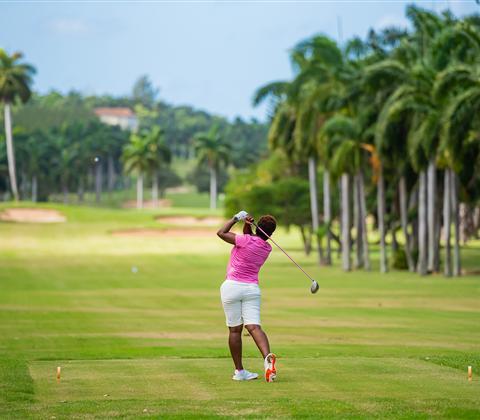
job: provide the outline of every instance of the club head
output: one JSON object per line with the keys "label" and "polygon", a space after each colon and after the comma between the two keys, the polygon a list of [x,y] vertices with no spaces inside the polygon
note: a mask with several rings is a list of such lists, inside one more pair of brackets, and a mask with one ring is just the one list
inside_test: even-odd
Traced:
{"label": "club head", "polygon": [[312,281],[311,288],[311,290],[310,288],[312,294],[315,294],[319,289],[319,285],[316,281]]}

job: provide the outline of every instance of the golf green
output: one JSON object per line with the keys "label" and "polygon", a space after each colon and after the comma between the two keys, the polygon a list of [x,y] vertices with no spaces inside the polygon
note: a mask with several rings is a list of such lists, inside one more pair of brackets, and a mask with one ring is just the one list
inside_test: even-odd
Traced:
{"label": "golf green", "polygon": [[[67,216],[67,223],[0,223],[0,418],[208,417],[225,416],[259,417],[366,418],[480,418],[480,275],[470,274],[479,269],[480,242],[472,243],[462,251],[465,276],[447,279],[440,275],[424,277],[406,272],[379,273],[375,246],[372,254],[374,270],[343,273],[338,259],[330,269],[316,265],[316,256],[304,257],[297,232],[280,230],[275,237],[321,285],[316,296],[309,293],[309,280],[282,254],[275,249],[260,275],[263,296],[262,319],[274,351],[278,356],[278,381],[271,384],[260,381],[234,383],[219,292],[230,247],[215,236],[215,227],[191,224],[169,225],[154,219],[160,212],[53,206]],[[244,336],[245,368],[262,373],[262,360],[250,337]],[[203,216],[202,211],[183,209],[161,213]],[[473,382],[467,380],[467,366],[473,366]],[[57,367],[61,367],[61,380],[56,379]]]}

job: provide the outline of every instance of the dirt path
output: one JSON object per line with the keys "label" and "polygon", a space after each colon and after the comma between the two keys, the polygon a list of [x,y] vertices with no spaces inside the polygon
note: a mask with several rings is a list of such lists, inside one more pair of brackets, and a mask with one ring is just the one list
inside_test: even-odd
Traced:
{"label": "dirt path", "polygon": [[56,210],[46,209],[11,208],[13,209],[6,209],[0,213],[0,220],[9,222],[28,223],[59,223],[66,222],[66,218],[63,214]]}

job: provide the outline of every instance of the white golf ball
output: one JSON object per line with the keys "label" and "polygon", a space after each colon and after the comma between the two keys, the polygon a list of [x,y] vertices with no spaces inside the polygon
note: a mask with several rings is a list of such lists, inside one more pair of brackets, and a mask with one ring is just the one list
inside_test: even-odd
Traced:
{"label": "white golf ball", "polygon": [[134,266],[132,266],[131,269],[132,273],[136,274],[138,271],[138,267]]}
{"label": "white golf ball", "polygon": [[95,157],[94,160],[94,162],[98,162],[100,160],[99,157]]}

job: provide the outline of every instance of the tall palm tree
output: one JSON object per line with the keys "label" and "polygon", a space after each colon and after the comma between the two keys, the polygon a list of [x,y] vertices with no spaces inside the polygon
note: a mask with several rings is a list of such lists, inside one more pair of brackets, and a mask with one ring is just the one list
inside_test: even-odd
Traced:
{"label": "tall palm tree", "polygon": [[12,193],[15,200],[19,199],[16,176],[14,150],[12,132],[11,107],[14,102],[18,99],[23,103],[27,102],[31,95],[31,88],[32,80],[35,70],[33,66],[21,62],[23,55],[17,52],[10,55],[4,50],[0,48],[0,99],[4,105],[4,116],[8,163],[9,175]]}
{"label": "tall palm tree", "polygon": [[[345,65],[341,50],[333,40],[321,35],[312,37],[297,44],[292,53],[292,60],[294,68],[298,69],[298,74],[292,83],[291,100],[296,110],[297,122],[294,133],[295,144],[297,152],[307,158],[310,193],[312,224],[313,230],[317,237],[319,260],[321,264],[331,264],[331,235],[330,230],[331,216],[329,168],[327,164],[324,149],[319,141],[320,131],[326,117],[341,106],[340,96],[345,89],[345,81],[339,76],[346,72]],[[326,254],[324,257],[319,230],[319,217],[317,191],[317,163],[319,159],[323,164],[324,224],[326,228]]]}
{"label": "tall palm tree", "polygon": [[373,152],[373,147],[362,142],[362,135],[359,122],[350,117],[338,114],[327,121],[321,131],[321,135],[328,140],[331,158],[330,169],[335,177],[341,176],[342,182],[342,204],[341,208],[342,214],[342,244],[343,266],[345,270],[350,270],[350,245],[349,190],[349,178],[353,176],[354,204],[354,223],[356,230],[356,267],[364,266],[368,270],[370,266],[368,242],[368,235],[366,223],[366,202],[364,182],[364,172],[366,165],[367,151]]}
{"label": "tall palm tree", "polygon": [[199,164],[205,164],[208,166],[210,173],[210,209],[216,209],[217,205],[217,177],[220,166],[229,162],[229,158],[230,146],[225,141],[221,135],[218,126],[214,125],[207,133],[199,133],[195,138],[195,149],[198,158]]}
{"label": "tall palm tree", "polygon": [[137,176],[137,182],[136,186],[137,190],[137,209],[143,209],[143,186],[144,176],[149,170],[151,166],[150,161],[149,141],[148,136],[143,133],[141,134],[131,133],[130,140],[123,148],[122,159],[124,165],[124,169],[127,174],[133,174]]}

